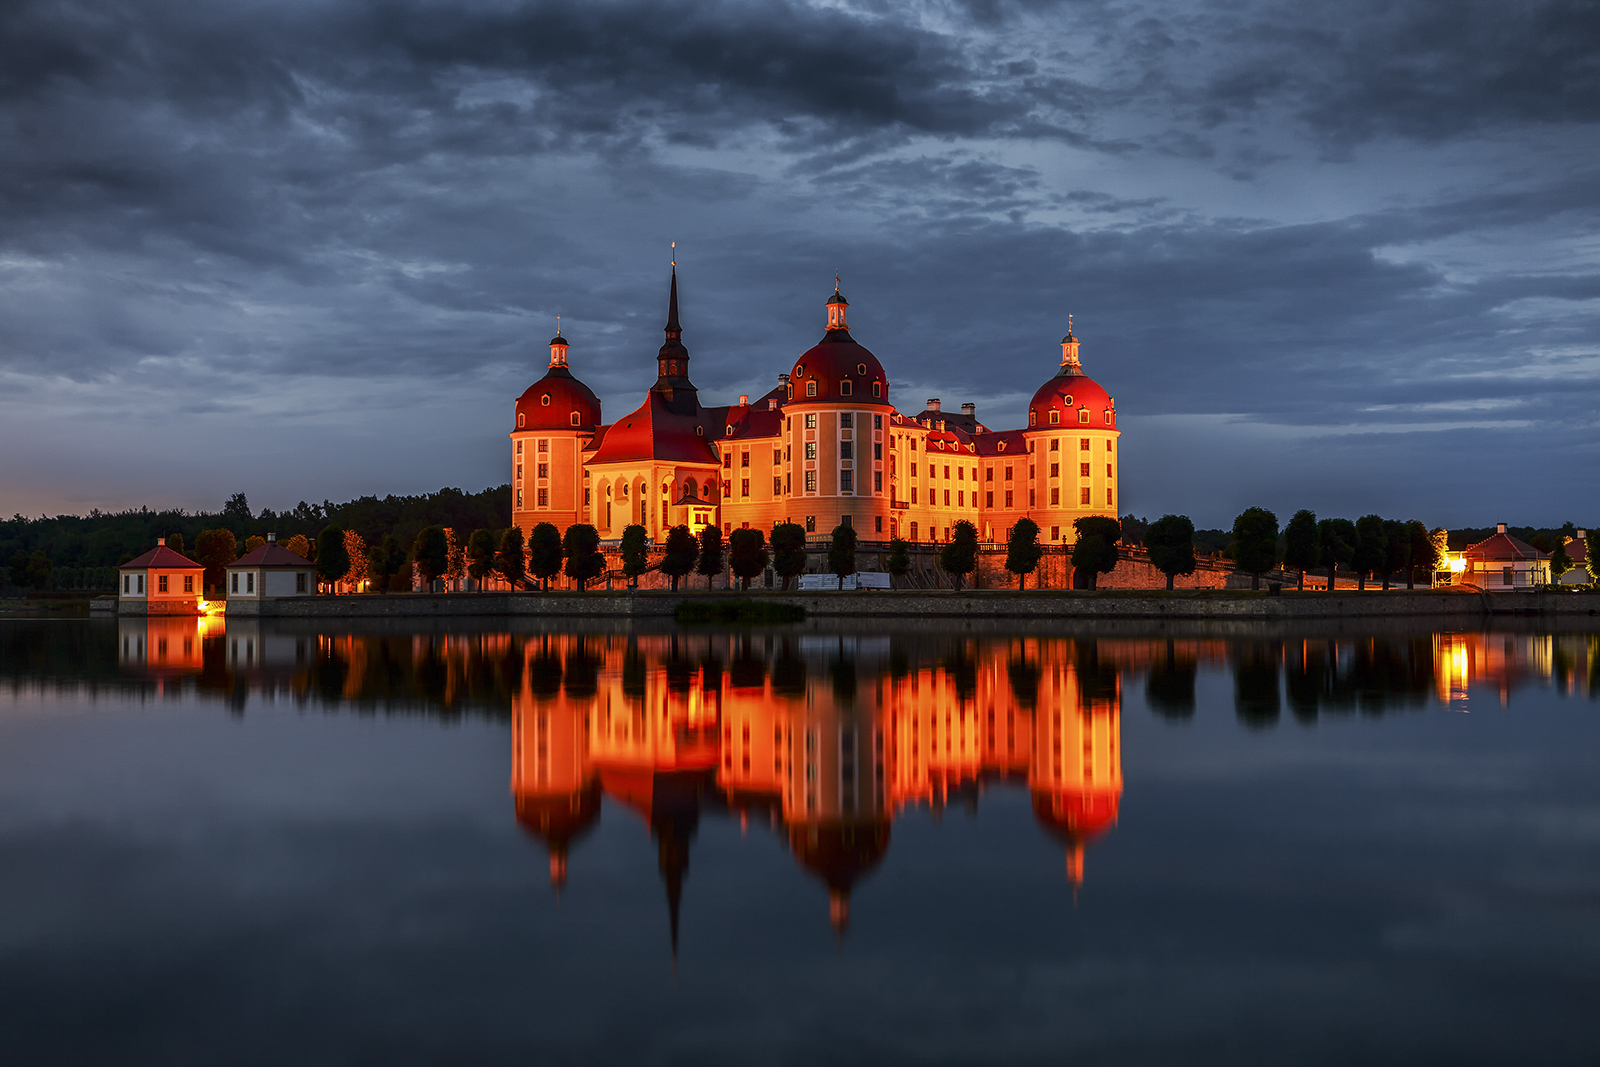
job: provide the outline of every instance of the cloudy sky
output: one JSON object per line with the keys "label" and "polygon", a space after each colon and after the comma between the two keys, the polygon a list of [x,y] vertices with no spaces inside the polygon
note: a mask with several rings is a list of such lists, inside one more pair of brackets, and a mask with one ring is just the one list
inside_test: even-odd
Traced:
{"label": "cloudy sky", "polygon": [[820,333],[835,270],[842,272],[855,335],[885,362],[900,410],[972,401],[993,428],[1020,425],[1030,392],[1053,372],[1070,312],[1088,371],[1117,397],[1123,436],[1123,510],[1223,525],[1243,506],[1419,517],[1433,524],[1599,522],[1600,379],[1600,6],[1592,2],[981,0],[787,3],[463,0],[8,0],[0,20],[0,512],[51,513],[142,505],[214,509],[239,490],[257,507],[505,482],[512,399],[543,371],[557,314],[573,344],[571,362],[615,418],[639,403],[661,336],[670,241],[676,240],[692,373],[708,403],[764,391]]}

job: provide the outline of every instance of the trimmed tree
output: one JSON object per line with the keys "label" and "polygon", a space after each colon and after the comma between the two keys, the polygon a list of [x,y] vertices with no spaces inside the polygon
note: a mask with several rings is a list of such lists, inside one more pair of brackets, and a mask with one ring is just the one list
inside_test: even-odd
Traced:
{"label": "trimmed tree", "polygon": [[1005,565],[1008,571],[1018,576],[1019,591],[1025,589],[1026,576],[1035,571],[1042,556],[1043,548],[1038,541],[1039,527],[1030,519],[1021,517],[1012,529],[1009,537]]}
{"label": "trimmed tree", "polygon": [[1121,530],[1118,520],[1105,517],[1084,517],[1074,521],[1075,539],[1072,552],[1073,588],[1093,590],[1097,588],[1098,575],[1113,570],[1118,559],[1118,546]]}
{"label": "trimmed tree", "polygon": [[827,559],[830,572],[836,574],[838,581],[838,588],[842,590],[843,577],[856,572],[856,557],[857,535],[853,527],[846,524],[840,524],[833,529]]}
{"label": "trimmed tree", "polygon": [[391,533],[385,536],[380,543],[372,548],[369,554],[368,576],[378,587],[381,593],[386,594],[391,591],[391,587],[394,576],[404,568],[407,562],[405,549],[397,536]]}
{"label": "trimmed tree", "polygon": [[970,521],[960,520],[954,524],[950,541],[941,549],[939,559],[941,569],[952,575],[956,591],[960,589],[964,578],[976,570],[977,562],[978,538],[976,527]]}
{"label": "trimmed tree", "polygon": [[1252,589],[1259,590],[1261,576],[1277,563],[1277,546],[1278,524],[1275,514],[1265,508],[1253,507],[1247,509],[1236,518],[1232,532],[1236,566],[1240,570],[1252,575]]}
{"label": "trimmed tree", "polygon": [[1419,570],[1427,571],[1428,582],[1431,586],[1433,571],[1437,569],[1438,563],[1434,555],[1435,550],[1432,535],[1424,523],[1414,519],[1406,522],[1406,537],[1409,543],[1406,565],[1407,589],[1414,589]]}
{"label": "trimmed tree", "polygon": [[[314,555],[311,542],[303,535],[297,534],[282,544],[285,549],[309,561],[314,560]],[[173,540],[169,538],[168,545],[173,545]],[[181,552],[183,548],[179,547],[176,550]]]}
{"label": "trimmed tree", "polygon": [[771,536],[774,569],[782,579],[784,591],[788,591],[792,578],[804,572],[806,564],[805,544],[806,536],[803,526],[790,522],[783,522],[774,527]]}
{"label": "trimmed tree", "polygon": [[465,551],[465,568],[467,577],[476,583],[480,591],[483,581],[494,571],[497,546],[494,535],[489,529],[479,528],[472,531],[468,539]]}
{"label": "trimmed tree", "polygon": [[1193,541],[1194,529],[1192,521],[1186,516],[1168,514],[1150,525],[1144,533],[1144,543],[1152,564],[1167,577],[1167,590],[1173,590],[1175,576],[1192,574],[1196,569]]}
{"label": "trimmed tree", "polygon": [[759,529],[740,529],[732,532],[729,539],[729,558],[732,571],[741,581],[743,590],[748,591],[750,580],[764,571],[769,561],[764,534]]}
{"label": "trimmed tree", "polygon": [[1398,520],[1384,520],[1385,552],[1384,561],[1378,570],[1382,580],[1382,587],[1385,591],[1389,590],[1392,576],[1407,570],[1410,554],[1409,534],[1404,521]]}
{"label": "trimmed tree", "polygon": [[1370,514],[1357,520],[1355,527],[1356,534],[1352,564],[1358,575],[1358,589],[1364,590],[1367,578],[1377,573],[1385,564],[1387,556],[1387,537],[1384,522],[1380,515]]}
{"label": "trimmed tree", "polygon": [[908,542],[898,538],[892,538],[890,544],[890,548],[886,561],[886,568],[891,577],[891,585],[897,579],[903,579],[909,572],[911,565]]}
{"label": "trimmed tree", "polygon": [[221,587],[224,581],[226,566],[237,558],[235,537],[232,531],[226,528],[203,530],[197,537],[195,560],[205,567],[203,585],[209,590]]}
{"label": "trimmed tree", "polygon": [[246,539],[241,556],[250,553],[263,546],[267,543],[264,537],[257,535],[252,535]]}
{"label": "trimmed tree", "polygon": [[1585,541],[1586,545],[1586,555],[1585,564],[1591,579],[1591,583],[1600,582],[1600,538],[1595,530],[1591,529],[1587,533]]}
{"label": "trimmed tree", "polygon": [[541,582],[542,589],[548,593],[550,580],[560,574],[563,556],[561,532],[552,524],[543,521],[534,527],[528,541],[528,571]]}
{"label": "trimmed tree", "polygon": [[623,573],[629,578],[629,589],[637,589],[639,576],[648,569],[648,534],[644,525],[634,524],[625,528],[621,539],[620,550]]}
{"label": "trimmed tree", "polygon": [[695,569],[698,574],[708,578],[708,590],[712,588],[715,576],[723,571],[724,561],[723,535],[720,526],[710,523],[701,529],[699,537],[699,554]]}
{"label": "trimmed tree", "polygon": [[449,551],[448,539],[443,526],[433,525],[420,530],[413,547],[413,561],[426,591],[432,591],[433,583],[447,572]]}
{"label": "trimmed tree", "polygon": [[1297,589],[1303,591],[1306,571],[1315,568],[1321,559],[1317,519],[1311,510],[1303,509],[1296,512],[1285,529],[1285,543],[1284,564],[1297,572]]}
{"label": "trimmed tree", "polygon": [[1550,567],[1550,576],[1552,584],[1558,583],[1561,575],[1571,566],[1571,561],[1565,550],[1565,543],[1557,546],[1551,554]]}
{"label": "trimmed tree", "polygon": [[599,550],[600,537],[595,527],[585,523],[577,523],[567,528],[561,547],[565,556],[565,572],[568,578],[576,582],[580,591],[584,590],[588,582],[602,575],[605,570],[605,557]]}
{"label": "trimmed tree", "polygon": [[512,525],[501,534],[494,559],[494,569],[508,584],[513,591],[527,582],[527,555],[524,536],[519,526]]}
{"label": "trimmed tree", "polygon": [[697,560],[699,549],[698,543],[686,525],[681,524],[673,527],[669,532],[664,547],[664,557],[660,565],[660,571],[671,578],[671,590],[676,593],[681,578],[693,571]]}
{"label": "trimmed tree", "polygon": [[1318,522],[1318,535],[1320,555],[1328,575],[1328,591],[1335,591],[1337,567],[1341,564],[1348,565],[1353,558],[1355,538],[1355,526],[1347,519],[1325,519]]}
{"label": "trimmed tree", "polygon": [[[327,525],[318,536],[315,569],[319,579],[330,585],[343,579],[349,570],[351,562],[345,543],[345,531],[333,525]],[[199,543],[204,545],[209,535],[227,531],[208,531],[200,535]],[[227,540],[233,540],[230,533]]]}

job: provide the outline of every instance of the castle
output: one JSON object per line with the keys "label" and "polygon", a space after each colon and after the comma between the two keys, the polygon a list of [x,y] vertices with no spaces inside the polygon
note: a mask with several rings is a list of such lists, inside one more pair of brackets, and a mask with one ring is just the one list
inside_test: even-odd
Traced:
{"label": "castle", "polygon": [[891,404],[889,378],[876,356],[853,338],[847,320],[848,303],[837,287],[827,302],[827,331],[764,396],[729,406],[704,407],[689,374],[690,354],[682,341],[675,264],[657,379],[640,407],[610,424],[602,421],[600,401],[568,367],[569,341],[559,333],[551,340],[549,371],[516,400],[512,445],[513,522],[527,534],[538,523],[593,525],[604,540],[617,540],[629,524],[640,524],[657,544],[673,526],[769,529],[785,520],[800,524],[815,540],[826,540],[836,525],[852,525],[862,541],[948,541],[956,521],[971,521],[984,541],[1004,541],[1019,518],[1033,519],[1044,543],[1073,541],[1073,521],[1084,516],[1117,516],[1118,433],[1114,399],[1081,369],[1077,337],[1063,337],[1059,370],[1033,393],[1024,429],[994,430],[977,421],[974,404],[946,413],[935,398],[917,415],[904,415]]}

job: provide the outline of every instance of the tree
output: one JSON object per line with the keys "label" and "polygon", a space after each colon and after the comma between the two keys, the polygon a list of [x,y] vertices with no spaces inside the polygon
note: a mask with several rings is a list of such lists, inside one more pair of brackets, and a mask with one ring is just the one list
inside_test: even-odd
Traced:
{"label": "tree", "polygon": [[638,585],[638,577],[648,569],[648,534],[644,525],[634,524],[626,527],[623,532],[620,548],[623,573],[629,578],[629,588],[636,589]]}
{"label": "tree", "polygon": [[552,523],[542,522],[534,526],[528,541],[528,572],[540,580],[544,591],[549,591],[549,581],[560,574],[563,558],[561,533]]}
{"label": "tree", "polygon": [[1410,545],[1409,534],[1405,522],[1398,520],[1384,520],[1385,551],[1384,559],[1378,570],[1382,580],[1382,589],[1388,591],[1392,576],[1407,569],[1410,555]]}
{"label": "tree", "polygon": [[1275,514],[1264,508],[1250,507],[1236,517],[1232,533],[1236,565],[1238,569],[1252,575],[1252,589],[1259,589],[1261,575],[1275,566],[1278,524]]}
{"label": "tree", "polygon": [[1284,564],[1297,572],[1297,589],[1303,591],[1306,571],[1315,568],[1321,560],[1321,554],[1317,520],[1313,511],[1303,509],[1296,512],[1285,529],[1285,545]]}
{"label": "tree", "polygon": [[769,560],[764,534],[759,529],[741,529],[733,531],[729,538],[729,561],[734,574],[742,580],[742,590],[749,590],[750,579],[760,574],[767,568]]}
{"label": "tree", "polygon": [[405,549],[397,536],[391,533],[386,535],[369,553],[368,576],[384,595],[390,592],[393,577],[405,567],[407,561]]}
{"label": "tree", "polygon": [[1406,536],[1409,543],[1406,571],[1408,589],[1414,589],[1418,570],[1424,571],[1431,586],[1432,574],[1437,569],[1440,561],[1437,557],[1432,535],[1424,523],[1414,519],[1406,522]]}
{"label": "tree", "polygon": [[53,570],[53,564],[45,552],[37,549],[26,557],[27,562],[23,575],[24,581],[17,584],[27,584],[37,591],[43,591],[48,587]]}
{"label": "tree", "polygon": [[9,568],[10,579],[12,584],[20,587],[27,585],[30,557],[26,550],[18,549],[11,558]]}
{"label": "tree", "polygon": [[886,567],[891,577],[891,583],[895,579],[903,579],[909,572],[911,568],[911,562],[908,542],[899,538],[893,538],[890,542],[890,548],[886,563]]}
{"label": "tree", "polygon": [[1366,579],[1379,571],[1387,558],[1387,539],[1383,519],[1374,513],[1358,519],[1354,527],[1356,534],[1352,564],[1358,575],[1358,589],[1364,590]]}
{"label": "tree", "polygon": [[708,578],[708,590],[713,587],[714,579],[724,568],[724,549],[722,529],[714,524],[708,524],[699,531],[699,553],[695,570],[699,574]]}
{"label": "tree", "polygon": [[1590,529],[1586,537],[1586,568],[1591,578],[1591,583],[1600,582],[1600,538],[1595,530]]}
{"label": "tree", "polygon": [[1561,576],[1571,565],[1571,561],[1565,550],[1565,543],[1557,546],[1551,555],[1550,568],[1551,583],[1558,583]]}
{"label": "tree", "polygon": [[586,523],[576,523],[568,527],[563,539],[562,548],[566,557],[565,572],[568,577],[576,582],[580,591],[584,590],[588,582],[600,576],[605,570],[605,556],[599,551],[600,537],[595,527]]}
{"label": "tree", "polygon": [[167,534],[165,546],[182,555],[185,550],[185,544],[183,534],[180,532]]}
{"label": "tree", "polygon": [[[1043,549],[1038,540],[1039,528],[1031,519],[1021,518],[1012,528],[1009,538],[1005,565],[1008,571],[1019,576],[1019,591],[1025,589],[1026,576],[1035,571],[1042,556]],[[1132,517],[1123,519],[1124,528]]]}
{"label": "tree", "polygon": [[785,521],[775,526],[771,535],[774,569],[782,579],[784,592],[789,590],[791,579],[804,572],[806,564],[805,544],[807,535],[801,525]]}
{"label": "tree", "polygon": [[1096,588],[1098,575],[1113,570],[1118,559],[1118,545],[1121,529],[1118,520],[1105,517],[1084,517],[1074,521],[1076,538],[1073,546],[1072,563],[1074,574],[1073,587],[1092,590]]}
{"label": "tree", "polygon": [[[315,567],[319,580],[325,583],[333,583],[343,579],[351,565],[345,543],[345,531],[328,524],[318,536],[318,549]],[[201,534],[201,541],[205,539],[205,534]]]}
{"label": "tree", "polygon": [[503,531],[500,535],[493,562],[494,571],[502,577],[513,591],[526,582],[528,557],[521,528],[513,524]]}
{"label": "tree", "polygon": [[454,527],[446,527],[444,531],[447,543],[446,566],[444,576],[451,580],[459,580],[466,577],[466,540],[459,536]]}
{"label": "tree", "polygon": [[266,541],[264,537],[253,535],[245,540],[242,555],[248,554],[265,545]]}
{"label": "tree", "polygon": [[1173,590],[1175,576],[1193,574],[1196,568],[1193,540],[1194,530],[1192,521],[1186,516],[1167,514],[1148,527],[1144,534],[1144,543],[1152,564],[1167,577],[1167,590]]}
{"label": "tree", "polygon": [[660,570],[671,578],[671,590],[676,593],[681,578],[693,571],[699,552],[698,542],[687,526],[681,524],[673,527],[669,532],[664,547],[664,557],[660,565]]}
{"label": "tree", "polygon": [[420,531],[413,546],[412,559],[422,583],[428,591],[432,591],[433,583],[446,573],[448,565],[448,541],[443,526],[431,525]]}
{"label": "tree", "polygon": [[248,524],[253,522],[254,517],[244,493],[240,492],[231,495],[223,507],[221,514],[224,519],[231,522]]}
{"label": "tree", "polygon": [[1147,521],[1130,514],[1120,517],[1121,537],[1121,543],[1126,547],[1135,547],[1143,544],[1145,535],[1150,525]]}
{"label": "tree", "polygon": [[226,528],[202,530],[196,541],[196,561],[206,568],[204,574],[204,584],[207,589],[216,589],[223,585],[225,574],[225,567],[237,558],[235,537],[232,531]]}
{"label": "tree", "polygon": [[954,524],[950,541],[941,549],[939,559],[941,569],[952,575],[956,590],[960,589],[963,578],[976,570],[977,562],[978,536],[976,528],[970,521],[960,520]]}
{"label": "tree", "polygon": [[343,543],[350,562],[342,580],[353,588],[358,588],[363,579],[369,579],[368,549],[365,542],[359,533],[352,529],[345,529]]}
{"label": "tree", "polygon": [[842,590],[843,577],[856,572],[856,557],[857,535],[853,527],[842,523],[833,529],[827,557],[829,571],[838,577],[838,588]]}
{"label": "tree", "polygon": [[[313,560],[313,553],[311,542],[303,535],[298,534],[283,543],[283,547],[288,551],[308,561]],[[168,545],[172,543],[171,538]]]}
{"label": "tree", "polygon": [[1347,519],[1325,519],[1318,522],[1318,537],[1321,559],[1328,572],[1328,591],[1335,591],[1337,567],[1341,564],[1349,564],[1353,557],[1355,537],[1354,525]]}
{"label": "tree", "polygon": [[465,546],[465,568],[467,577],[477,584],[477,588],[481,591],[483,582],[495,570],[497,548],[496,539],[493,532],[484,528],[479,528],[472,531]]}

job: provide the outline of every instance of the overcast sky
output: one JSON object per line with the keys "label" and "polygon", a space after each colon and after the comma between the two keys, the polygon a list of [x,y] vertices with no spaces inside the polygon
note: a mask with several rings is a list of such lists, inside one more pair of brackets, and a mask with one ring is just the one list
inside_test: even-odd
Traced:
{"label": "overcast sky", "polygon": [[1598,523],[1600,360],[1600,5],[1592,2],[940,2],[728,3],[223,0],[7,0],[0,16],[0,511],[36,514],[143,505],[215,510],[236,490],[258,507],[506,482],[513,398],[542,373],[557,314],[572,345],[571,362],[613,419],[635,408],[655,374],[670,249],[678,241],[684,337],[706,403],[764,392],[822,332],[835,270],[841,271],[855,336],[883,360],[900,410],[971,401],[992,428],[1022,425],[1028,396],[1055,371],[1070,312],[1088,372],[1116,396],[1123,433],[1122,510],[1225,526],[1243,506],[1421,518],[1434,525]]}

